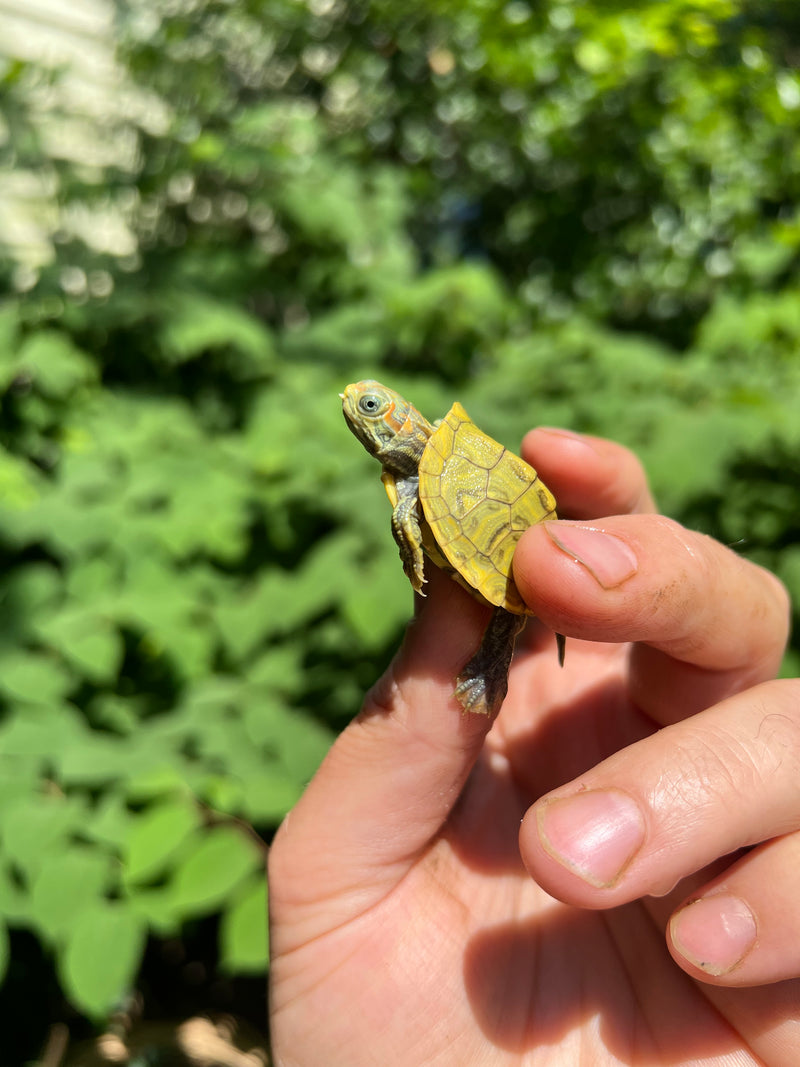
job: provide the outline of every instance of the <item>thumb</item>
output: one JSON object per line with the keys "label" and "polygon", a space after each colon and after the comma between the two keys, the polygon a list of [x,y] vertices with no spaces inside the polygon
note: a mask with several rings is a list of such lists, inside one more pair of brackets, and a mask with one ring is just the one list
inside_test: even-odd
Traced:
{"label": "thumb", "polygon": [[[276,936],[293,936],[302,943],[356,917],[392,890],[425,851],[445,822],[479,753],[492,720],[487,717],[463,713],[453,694],[455,677],[477,647],[490,612],[433,567],[425,591],[401,649],[387,671],[369,693],[360,714],[339,736],[303,796],[279,829],[269,854],[270,906]],[[291,946],[273,946],[282,953]]]}

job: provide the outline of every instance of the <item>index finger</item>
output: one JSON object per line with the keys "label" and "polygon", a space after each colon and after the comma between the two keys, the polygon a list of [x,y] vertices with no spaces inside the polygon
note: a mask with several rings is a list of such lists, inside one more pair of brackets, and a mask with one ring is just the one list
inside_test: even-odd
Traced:
{"label": "index finger", "polygon": [[606,515],[648,513],[656,510],[645,472],[637,456],[627,448],[610,440],[558,428],[540,427],[529,432],[523,440],[521,452],[524,459],[534,467],[546,485],[556,493],[559,515],[577,519],[593,518]]}
{"label": "index finger", "polygon": [[773,677],[778,670],[788,634],[788,599],[781,583],[774,576],[709,537],[683,528],[672,520],[656,515],[614,516],[590,522],[550,521],[528,529],[519,541],[514,558],[514,577],[523,598],[544,621],[559,633],[596,642],[633,643],[629,661],[628,693],[636,705],[662,725],[690,715],[744,688]]}
{"label": "index finger", "polygon": [[[542,427],[526,435],[522,452],[556,494],[560,517],[602,520],[589,523],[553,522],[529,529],[519,542],[514,559],[514,575],[523,597],[555,632],[599,642],[631,642],[628,691],[638,706],[662,724],[691,715],[748,685],[771,678],[777,672],[788,635],[789,611],[787,595],[779,580],[711,538],[685,529],[665,517],[649,514],[656,510],[641,463],[633,453],[613,441]],[[594,540],[602,560],[593,568],[574,543],[578,537],[586,548]]]}

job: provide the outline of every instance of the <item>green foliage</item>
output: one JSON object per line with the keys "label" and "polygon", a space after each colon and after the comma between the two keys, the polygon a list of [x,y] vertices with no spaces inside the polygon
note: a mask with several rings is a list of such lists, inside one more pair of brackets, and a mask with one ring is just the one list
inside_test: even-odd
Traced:
{"label": "green foliage", "polygon": [[112,1004],[118,1002],[126,991],[141,956],[145,931],[144,926],[131,909],[118,903],[99,900],[71,915],[69,925],[69,936],[58,960],[60,980],[65,991],[75,1005],[91,1016],[103,1018]]}
{"label": "green foliage", "polygon": [[265,880],[261,877],[253,880],[239,893],[225,912],[221,930],[221,961],[224,968],[237,972],[248,971],[262,972],[268,950],[267,911],[267,897]]}
{"label": "green foliage", "polygon": [[[265,890],[258,836],[267,841],[394,648],[410,609],[375,465],[345,430],[336,396],[351,379],[381,377],[436,418],[457,396],[487,431],[513,446],[534,423],[562,424],[623,440],[643,456],[664,509],[773,567],[800,598],[797,506],[800,301],[797,278],[800,87],[791,51],[799,17],[791,5],[750,0],[509,4],[319,0],[205,0],[164,6],[133,0],[120,6],[119,55],[135,105],[113,123],[137,150],[126,166],[71,162],[47,148],[37,126],[34,67],[11,63],[0,74],[0,93],[18,154],[0,158],[50,175],[56,224],[49,260],[36,270],[7,263],[8,292],[0,310],[0,909],[0,975],[6,963],[6,928],[31,930],[50,954],[63,989],[77,1010],[99,1020],[134,986],[146,936],[174,937],[200,916],[218,916],[220,966],[228,973],[257,973],[266,963]],[[109,248],[74,221],[98,213],[119,219],[135,247]]]}

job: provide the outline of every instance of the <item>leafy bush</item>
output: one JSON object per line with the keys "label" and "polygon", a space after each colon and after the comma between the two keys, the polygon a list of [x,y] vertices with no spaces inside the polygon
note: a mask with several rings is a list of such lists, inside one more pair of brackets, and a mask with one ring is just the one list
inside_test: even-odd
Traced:
{"label": "leafy bush", "polygon": [[[28,928],[51,952],[63,991],[78,1011],[101,1020],[134,985],[146,937],[176,935],[196,916],[219,915],[220,968],[258,974],[266,964],[263,845],[394,648],[410,606],[375,468],[343,427],[337,393],[351,379],[382,377],[435,418],[457,395],[486,430],[512,446],[533,423],[558,423],[618,438],[643,454],[663,508],[773,567],[800,594],[797,506],[800,307],[796,280],[799,83],[789,50],[797,16],[792,5],[703,0],[666,4],[509,3],[502,11],[469,0],[457,10],[435,3],[254,0],[157,5],[140,0],[120,9],[120,53],[134,105],[115,124],[138,148],[128,166],[78,164],[48,152],[37,132],[33,68],[7,67],[1,89],[18,143],[16,162],[47,172],[55,189],[52,257],[35,271],[9,263],[0,323],[0,538],[3,608],[0,632],[0,914],[9,929]],[[136,250],[102,247],[82,220],[113,214]]]}

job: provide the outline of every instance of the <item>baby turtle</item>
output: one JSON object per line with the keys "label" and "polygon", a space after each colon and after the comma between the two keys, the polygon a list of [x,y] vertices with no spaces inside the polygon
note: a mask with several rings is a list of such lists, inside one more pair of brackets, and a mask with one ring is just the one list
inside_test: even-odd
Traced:
{"label": "baby turtle", "polygon": [[[519,537],[530,525],[556,518],[556,501],[532,467],[485,434],[471,421],[461,404],[455,403],[442,421],[433,424],[398,393],[372,379],[348,385],[342,396],[344,416],[352,432],[383,467],[382,480],[393,508],[391,526],[406,574],[416,592],[423,592],[423,552],[479,600],[495,607],[480,647],[457,678],[455,694],[465,712],[494,715],[507,693],[507,677],[516,638],[531,611],[521,598],[511,575],[512,556]],[[563,664],[564,638],[557,634],[559,660]]]}

